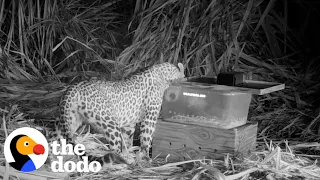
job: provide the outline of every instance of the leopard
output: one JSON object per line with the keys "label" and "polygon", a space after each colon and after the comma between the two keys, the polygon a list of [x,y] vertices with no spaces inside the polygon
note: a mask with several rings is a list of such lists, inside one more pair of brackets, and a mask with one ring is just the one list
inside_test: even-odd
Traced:
{"label": "leopard", "polygon": [[60,117],[56,124],[56,131],[54,137],[58,137],[66,139],[67,143],[75,144],[75,135],[78,128],[84,124],[88,124],[97,132],[103,135],[107,142],[110,152],[101,157],[90,155],[89,158],[90,161],[96,160],[103,164],[112,162],[121,163],[127,163],[119,154],[125,149],[130,149],[133,145],[133,137],[136,125],[139,123],[140,127],[140,148],[145,157],[149,157],[149,152],[152,144],[152,138],[161,109],[163,98],[165,92],[173,82],[178,81],[185,78],[183,63],[178,63],[178,67],[171,63],[167,62],[164,63],[156,64],[145,70],[122,80],[112,81],[95,79],[81,82],[69,86],[61,99],[59,107]]}

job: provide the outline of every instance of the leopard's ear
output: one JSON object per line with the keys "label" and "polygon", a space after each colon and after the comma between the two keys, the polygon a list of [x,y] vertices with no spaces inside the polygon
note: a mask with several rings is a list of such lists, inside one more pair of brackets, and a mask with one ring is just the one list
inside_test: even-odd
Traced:
{"label": "leopard's ear", "polygon": [[178,67],[180,71],[181,75],[181,76],[185,77],[184,72],[184,67],[182,63],[178,63]]}

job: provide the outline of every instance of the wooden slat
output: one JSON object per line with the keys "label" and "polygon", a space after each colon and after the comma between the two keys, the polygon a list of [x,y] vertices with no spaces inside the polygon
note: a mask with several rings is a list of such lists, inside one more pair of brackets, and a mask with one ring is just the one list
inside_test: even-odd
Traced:
{"label": "wooden slat", "polygon": [[285,89],[285,84],[276,83],[270,82],[261,81],[245,80],[244,84],[242,85],[241,86],[245,87],[244,88],[252,90],[252,94],[261,95],[270,93],[281,90]]}

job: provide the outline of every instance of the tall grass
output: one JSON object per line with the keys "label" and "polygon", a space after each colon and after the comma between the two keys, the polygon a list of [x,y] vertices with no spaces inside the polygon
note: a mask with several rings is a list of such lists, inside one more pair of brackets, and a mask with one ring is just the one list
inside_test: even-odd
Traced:
{"label": "tall grass", "polygon": [[[297,40],[287,23],[285,7],[283,16],[275,7],[278,3],[287,1],[265,0],[158,0],[150,1],[146,0],[126,1],[121,0],[105,1],[67,0],[63,1],[51,0],[32,0],[19,1],[0,0],[0,80],[3,85],[0,89],[1,100],[10,101],[23,101],[27,113],[39,113],[48,112],[52,113],[63,91],[63,85],[42,85],[45,91],[40,94],[38,90],[41,83],[37,82],[30,83],[32,86],[10,81],[17,80],[56,82],[66,77],[68,83],[78,77],[99,75],[101,72],[108,76],[112,73],[118,78],[124,78],[141,68],[164,61],[173,63],[182,62],[186,67],[186,76],[192,76],[201,75],[214,76],[222,72],[233,70],[237,71],[252,72],[253,78],[257,80],[281,82],[286,84],[286,89],[275,93],[253,98],[252,108],[254,113],[269,112],[280,107],[294,109],[313,118],[310,108],[312,100],[319,96],[319,68],[316,64],[316,59],[309,63],[306,70],[302,68],[300,59],[297,59]],[[314,118],[308,127],[300,117],[298,125],[303,124],[306,128],[305,132],[315,132],[319,130],[319,118]],[[45,109],[39,110],[38,106],[42,108],[45,100],[48,105]],[[21,88],[13,87],[20,84]],[[30,94],[25,94],[29,90]]]}
{"label": "tall grass", "polygon": [[[115,31],[119,25],[119,21],[120,15],[114,12],[114,3],[118,1],[105,2],[95,1],[91,2],[87,1],[75,0],[60,1],[54,0],[35,0],[17,1],[1,0],[0,19],[0,26],[1,30],[0,35],[1,39],[0,46],[3,50],[3,54],[10,57],[10,64],[21,71],[23,75],[18,77],[14,76],[13,68],[9,68],[5,78],[16,79],[26,79],[33,80],[38,79],[43,79],[49,76],[57,77],[56,75],[64,71],[73,70],[88,70],[96,64],[94,60],[102,61],[106,58],[113,59],[120,50],[116,48]],[[63,39],[67,39],[63,43],[59,44]]]}
{"label": "tall grass", "polygon": [[[24,1],[9,1],[2,0],[0,14],[2,47],[4,54],[11,56],[0,64],[4,71],[1,75],[7,79],[26,79],[30,80],[53,79],[59,80],[63,77],[73,78],[72,72],[83,72],[94,71],[103,72],[109,76],[113,71],[119,78],[128,76],[137,69],[151,65],[155,63],[166,61],[174,63],[180,62],[185,63],[187,76],[202,75],[215,76],[221,72],[233,70],[240,71],[251,71],[257,80],[277,81],[296,85],[302,78],[297,75],[300,65],[291,58],[295,50],[295,41],[291,32],[286,23],[285,18],[274,10],[274,5],[280,1],[228,0],[203,1],[197,0],[175,1],[163,1],[159,0],[151,1],[142,0],[125,2],[120,0],[112,1],[95,1],[91,2],[82,0],[51,1],[30,0]],[[132,40],[132,44],[122,51],[118,49],[116,39],[120,28],[126,27],[121,23],[126,22],[128,18],[132,18],[128,26]],[[306,104],[301,98],[297,98],[301,93],[293,87],[289,87],[285,93],[279,92],[283,100],[289,105],[293,102],[302,106]],[[128,17],[128,13],[120,15],[121,9],[125,9],[122,5],[133,7],[133,17]]]}
{"label": "tall grass", "polygon": [[[276,1],[272,0],[266,4],[261,1],[237,1],[233,0],[227,1],[199,1],[195,0],[179,1],[145,1],[141,0],[136,2],[135,15],[135,20],[138,25],[134,32],[133,44],[121,53],[118,59],[118,63],[130,65],[126,71],[131,71],[137,68],[132,68],[154,63],[154,61],[163,60],[175,63],[182,62],[188,65],[188,75],[217,75],[220,71],[234,70],[241,68],[247,68],[249,63],[250,69],[259,68],[266,68],[282,75],[286,75],[284,71],[275,71],[273,62],[267,59],[276,58],[280,58],[285,56],[284,50],[294,52],[294,43],[288,32],[284,32],[285,23],[283,18],[272,9]],[[288,42],[284,45],[284,39]]]}
{"label": "tall grass", "polygon": [[[296,83],[301,80],[296,74],[301,66],[292,58],[296,51],[296,42],[293,34],[286,24],[285,18],[274,10],[274,6],[278,1],[273,0],[267,1],[242,0],[216,1],[201,1],[197,0],[175,1],[149,1],[141,0],[136,2],[134,13],[134,18],[131,24],[133,26],[133,43],[121,53],[117,59],[117,63],[127,66],[118,69],[118,73],[128,76],[137,69],[141,67],[147,66],[156,62],[167,61],[175,63],[180,62],[184,63],[187,67],[187,76],[203,75],[210,76],[214,76],[222,72],[233,70],[238,71],[252,71],[256,80],[275,81],[279,81],[283,83],[289,83],[286,95],[283,100],[289,104],[296,101],[294,89],[289,84]],[[303,104],[303,101],[299,101],[298,104]]]}
{"label": "tall grass", "polygon": [[[303,129],[302,134],[318,134],[319,120],[317,113],[312,113],[319,107],[314,107],[311,99],[316,98],[320,86],[315,75],[320,66],[314,66],[316,61],[311,61],[306,72],[302,66],[303,60],[297,56],[299,43],[286,21],[286,8],[279,12],[279,3],[285,2],[273,0],[264,1],[248,0],[231,0],[225,1],[221,0],[207,1],[194,0],[176,1],[165,1],[157,0],[153,1],[137,0],[135,7],[133,20],[130,24],[133,36],[132,45],[126,48],[116,59],[117,64],[125,65],[117,69],[117,73],[126,77],[140,68],[160,62],[166,61],[174,63],[181,62],[187,67],[186,72],[187,76],[203,75],[208,76],[214,76],[222,72],[234,70],[234,71],[251,72],[255,80],[285,83],[287,89],[262,96],[254,97],[251,105],[251,113],[269,113],[278,108],[290,108],[309,115],[297,119],[296,124],[303,124],[296,133]],[[311,123],[308,127],[305,119],[309,119]]]}

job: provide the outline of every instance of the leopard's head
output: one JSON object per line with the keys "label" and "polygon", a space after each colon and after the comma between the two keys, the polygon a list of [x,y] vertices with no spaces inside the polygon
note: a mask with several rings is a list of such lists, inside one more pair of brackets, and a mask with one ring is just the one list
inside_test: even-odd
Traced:
{"label": "leopard's head", "polygon": [[160,74],[161,78],[162,79],[171,83],[173,82],[182,80],[184,77],[185,79],[184,68],[182,63],[178,63],[178,67],[170,63],[163,63],[156,66],[155,67],[156,72]]}

